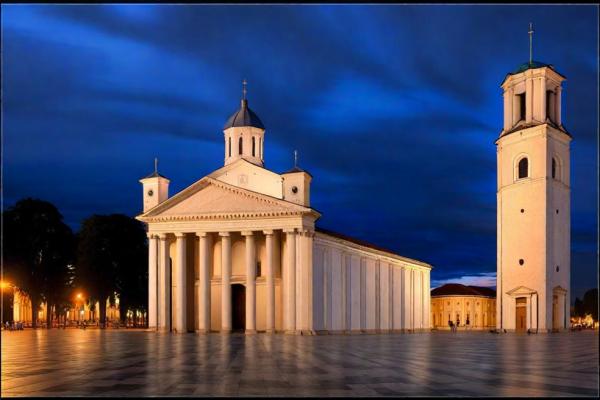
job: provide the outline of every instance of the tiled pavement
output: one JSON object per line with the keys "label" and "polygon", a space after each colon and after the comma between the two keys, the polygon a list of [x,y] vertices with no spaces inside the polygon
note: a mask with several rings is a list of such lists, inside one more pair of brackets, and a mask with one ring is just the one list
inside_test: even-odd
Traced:
{"label": "tiled pavement", "polygon": [[270,335],[172,335],[141,331],[56,329],[2,333],[1,359],[1,396],[204,396],[208,395],[291,396],[598,396],[598,334],[590,332],[528,335],[477,333],[426,333],[420,334],[304,336]]}

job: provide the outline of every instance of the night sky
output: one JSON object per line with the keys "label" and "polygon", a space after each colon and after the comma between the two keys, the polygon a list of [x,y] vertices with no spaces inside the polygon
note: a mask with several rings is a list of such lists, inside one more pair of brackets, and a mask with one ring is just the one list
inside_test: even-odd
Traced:
{"label": "night sky", "polygon": [[506,74],[529,59],[528,22],[534,22],[534,59],[554,65],[567,78],[563,92],[563,123],[574,139],[571,145],[572,290],[577,297],[597,283],[597,271],[598,17],[597,6],[330,6],[312,5],[232,6],[106,5],[102,6],[2,5],[3,207],[12,206],[19,198],[34,197],[54,202],[74,231],[88,215],[118,213],[136,216],[142,208],[140,178],[153,171],[153,157],[159,157],[159,171],[171,179],[171,196],[224,164],[222,125],[239,106],[242,79],[247,79],[249,104],[265,124],[265,167],[280,173],[293,166],[293,149],[299,150],[299,165],[312,173],[312,206],[323,214],[317,225],[383,246],[433,265],[432,287],[448,281],[494,286],[496,266],[496,140],[502,127],[502,94],[499,86]]}

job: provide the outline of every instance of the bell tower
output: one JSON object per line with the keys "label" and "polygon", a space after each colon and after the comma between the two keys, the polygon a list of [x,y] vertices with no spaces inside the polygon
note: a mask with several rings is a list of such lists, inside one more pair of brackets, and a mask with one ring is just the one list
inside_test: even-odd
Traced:
{"label": "bell tower", "polygon": [[145,212],[166,200],[168,198],[169,186],[170,180],[158,173],[158,159],[155,157],[154,164],[154,172],[138,181],[142,184],[143,196],[143,212]]}
{"label": "bell tower", "polygon": [[533,29],[530,23],[530,60],[507,75],[501,85],[504,102],[504,126],[496,142],[497,154],[497,328],[503,331],[544,332],[568,329],[570,317],[570,146],[571,136],[562,124],[561,111],[561,99],[562,85],[566,78],[551,65],[532,60],[532,41]]}
{"label": "bell tower", "polygon": [[263,123],[259,118],[248,106],[246,80],[243,80],[243,94],[240,107],[227,121],[224,127],[225,151],[225,160],[224,164],[227,165],[241,158],[262,167],[264,166],[264,135],[265,129]]}

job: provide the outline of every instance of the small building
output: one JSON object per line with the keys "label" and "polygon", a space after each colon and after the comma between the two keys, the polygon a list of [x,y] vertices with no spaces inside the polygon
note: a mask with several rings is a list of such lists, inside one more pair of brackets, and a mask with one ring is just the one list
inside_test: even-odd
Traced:
{"label": "small building", "polygon": [[461,327],[476,330],[496,329],[496,293],[495,289],[487,287],[467,286],[460,284],[450,283],[434,289],[431,292],[431,320],[432,328],[437,329],[450,329],[449,324],[449,320]]}
{"label": "small building", "polygon": [[[93,308],[88,302],[82,301],[75,301],[73,306],[66,312],[66,318],[70,324],[74,324],[80,321],[86,321],[89,323],[95,323],[99,321],[99,302],[96,302]],[[32,306],[30,298],[25,293],[15,290],[13,300],[13,316],[12,320],[15,322],[21,322],[28,326],[32,326]],[[120,321],[118,301],[118,296],[116,306],[112,306],[107,299],[106,317],[108,323],[116,323]],[[42,302],[38,308],[37,323],[42,325],[46,322],[47,316],[47,310],[46,303]],[[54,315],[53,320],[56,324],[56,318]]]}

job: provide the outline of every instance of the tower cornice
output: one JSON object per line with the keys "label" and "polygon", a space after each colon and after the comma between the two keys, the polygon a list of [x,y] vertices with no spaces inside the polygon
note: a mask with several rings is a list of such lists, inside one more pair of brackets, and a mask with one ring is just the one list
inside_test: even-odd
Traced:
{"label": "tower cornice", "polygon": [[513,129],[506,132],[502,131],[499,137],[493,142],[497,145],[507,137],[511,138],[515,137],[515,134],[520,132],[522,136],[524,134],[534,133],[539,130],[544,131],[549,131],[554,132],[557,138],[561,138],[561,137],[565,140],[570,141],[572,140],[572,136],[563,126],[559,127],[550,122],[542,123],[525,124],[518,126]]}

